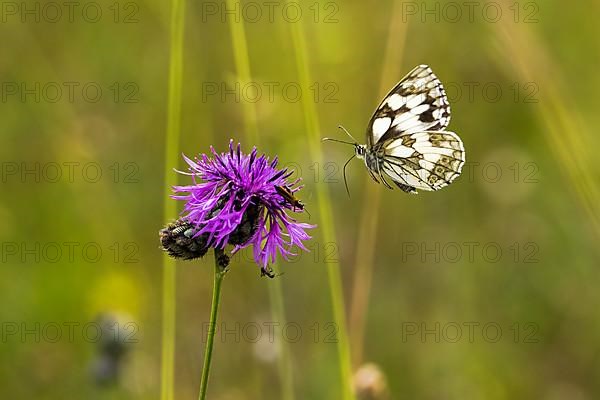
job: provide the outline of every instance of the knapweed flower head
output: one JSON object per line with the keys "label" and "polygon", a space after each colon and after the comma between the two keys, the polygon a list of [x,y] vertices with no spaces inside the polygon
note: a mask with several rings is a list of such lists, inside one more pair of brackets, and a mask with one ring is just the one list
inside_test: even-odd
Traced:
{"label": "knapweed flower head", "polygon": [[249,246],[253,246],[254,259],[264,272],[269,272],[268,264],[274,262],[278,253],[285,259],[291,255],[294,247],[306,250],[302,242],[311,238],[304,230],[315,226],[299,222],[288,215],[287,211],[302,212],[303,208],[292,195],[300,189],[300,178],[292,182],[286,181],[294,172],[277,168],[278,158],[271,160],[264,154],[259,156],[255,147],[250,154],[242,154],[240,143],[236,146],[230,141],[229,152],[218,154],[211,145],[212,158],[204,154],[192,160],[184,155],[188,168],[193,184],[184,186],[175,186],[173,198],[185,201],[183,219],[196,228],[190,238],[199,239],[209,247],[223,249],[228,243],[234,246],[233,253]]}

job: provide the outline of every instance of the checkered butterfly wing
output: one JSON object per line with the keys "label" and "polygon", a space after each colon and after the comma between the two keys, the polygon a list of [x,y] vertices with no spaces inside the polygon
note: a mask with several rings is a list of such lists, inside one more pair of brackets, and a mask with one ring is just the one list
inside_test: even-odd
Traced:
{"label": "checkered butterfly wing", "polygon": [[416,193],[416,189],[429,190],[436,190],[446,186],[459,176],[465,160],[464,147],[460,138],[454,133],[445,130],[450,120],[450,107],[442,84],[429,67],[424,64],[415,68],[395,86],[378,107],[370,121],[367,132],[367,146],[378,156],[380,169],[388,175],[404,191]]}

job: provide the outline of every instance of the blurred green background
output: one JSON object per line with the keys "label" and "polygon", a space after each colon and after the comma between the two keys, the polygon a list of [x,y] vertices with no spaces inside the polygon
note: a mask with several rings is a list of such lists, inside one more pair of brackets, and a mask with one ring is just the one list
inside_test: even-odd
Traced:
{"label": "blurred green background", "polygon": [[[278,359],[282,343],[289,351],[296,399],[338,399],[341,395],[327,268],[337,259],[341,270],[354,371],[373,362],[386,379],[387,392],[372,399],[594,399],[600,397],[599,244],[600,229],[597,139],[591,128],[598,125],[598,28],[592,19],[600,10],[598,1],[581,2],[578,7],[551,1],[436,2],[340,1],[243,2],[230,14],[224,2],[186,2],[180,152],[190,155],[207,151],[210,144],[223,151],[231,137],[251,149],[244,117],[255,111],[260,151],[279,156],[281,164],[294,167],[307,185],[299,195],[312,215],[298,218],[321,225],[318,197],[330,195],[336,242],[323,241],[321,226],[312,231],[311,251],[279,265],[287,325],[274,327],[268,288],[274,281],[261,277],[247,254],[235,258],[224,284],[220,320],[229,333],[216,336],[209,399],[281,399]],[[30,1],[2,2],[0,36],[2,194],[0,200],[2,259],[0,278],[0,397],[8,399],[160,399],[162,259],[157,232],[169,220],[163,213],[166,170],[185,166],[164,164],[169,64],[170,2],[83,2],[72,5]],[[324,161],[316,161],[305,120],[307,102],[316,110],[321,135],[343,138],[338,123],[360,138],[382,95],[416,64],[428,63],[447,88],[452,108],[451,127],[465,142],[467,161],[461,177],[445,190],[413,196],[380,188],[369,179],[361,161],[353,161],[348,170],[351,199],[345,193],[341,169],[353,148],[331,143],[319,144]],[[175,399],[192,399],[197,397],[212,286],[211,258],[177,265]],[[238,22],[245,27],[251,82],[241,81],[234,58],[230,24]],[[301,87],[291,29],[300,24],[305,37],[311,88]],[[127,342],[123,358],[103,345],[115,332],[97,332],[105,315],[113,315]],[[360,372],[353,385],[368,385]]]}

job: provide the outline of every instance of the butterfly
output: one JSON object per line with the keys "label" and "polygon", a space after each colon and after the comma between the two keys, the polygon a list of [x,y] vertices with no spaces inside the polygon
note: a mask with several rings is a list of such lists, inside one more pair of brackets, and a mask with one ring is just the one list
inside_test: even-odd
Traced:
{"label": "butterfly", "polygon": [[387,177],[400,189],[408,193],[417,193],[417,189],[421,190],[434,191],[447,186],[459,176],[465,161],[465,151],[463,143],[456,133],[445,130],[450,120],[450,106],[441,82],[428,65],[419,65],[412,70],[387,94],[370,119],[366,134],[366,144],[359,144],[346,129],[340,126],[355,142],[349,142],[328,138],[322,139],[354,145],[355,153],[344,165],[344,180],[346,166],[355,156],[364,161],[370,175],[377,183],[382,183],[387,187],[392,189]]}

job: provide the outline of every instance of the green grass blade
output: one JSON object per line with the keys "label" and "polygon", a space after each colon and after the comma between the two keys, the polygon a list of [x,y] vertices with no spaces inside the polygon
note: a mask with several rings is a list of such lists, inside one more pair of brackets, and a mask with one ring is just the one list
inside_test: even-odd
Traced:
{"label": "green grass blade", "polygon": [[[165,221],[176,218],[176,203],[167,197],[171,194],[171,186],[176,184],[176,176],[171,169],[177,164],[180,131],[182,74],[185,4],[185,0],[173,0],[172,7],[170,38],[170,54],[168,100],[166,137],[165,150],[165,172],[164,215]],[[163,317],[162,328],[161,394],[161,400],[174,400],[175,341],[176,307],[176,261],[165,254],[163,256],[163,296],[162,313]]]}
{"label": "green grass blade", "polygon": [[[232,44],[237,74],[241,86],[251,82],[251,74],[247,43],[243,20],[236,22],[234,18],[229,18],[229,25],[232,38]],[[284,340],[277,341],[279,353],[278,361],[279,365],[278,371],[280,375],[281,387],[281,396],[282,400],[294,400],[293,372],[292,368],[291,355],[288,342]],[[274,279],[267,283],[271,309],[272,318],[282,326],[285,326],[286,320],[282,285],[280,279]],[[243,101],[243,120],[247,138],[251,141],[253,145],[259,146],[260,138],[258,132],[258,126],[255,105],[248,101]],[[239,1],[233,0],[227,0],[227,7],[234,10]]]}
{"label": "green grass blade", "polygon": [[[351,386],[351,378],[352,372],[345,313],[342,282],[339,261],[328,265],[328,279],[335,323],[338,328],[337,347],[340,372],[342,398],[346,400],[354,398]],[[309,93],[311,81],[307,48],[302,25],[298,22],[289,24],[291,29],[291,35],[299,78],[299,83],[303,93]],[[321,166],[324,158],[321,149],[321,134],[317,111],[309,96],[302,96],[302,104],[311,158]],[[330,196],[325,182],[319,182],[317,186],[318,192],[318,201],[320,220],[319,227],[322,232],[322,236],[325,243],[337,243],[334,227]]]}
{"label": "green grass blade", "polygon": [[[361,219],[357,243],[361,243],[356,252],[352,294],[351,298],[350,319],[351,344],[354,367],[358,367],[362,362],[365,327],[370,295],[375,253],[377,246],[377,234],[381,196],[381,185],[374,185],[370,176],[366,176],[364,186],[370,188],[364,192],[364,198],[362,202]],[[402,1],[396,0],[394,4],[389,23],[387,42],[379,90],[379,97],[383,97],[396,82],[401,74],[400,68],[406,36],[407,23],[402,22]]]}

